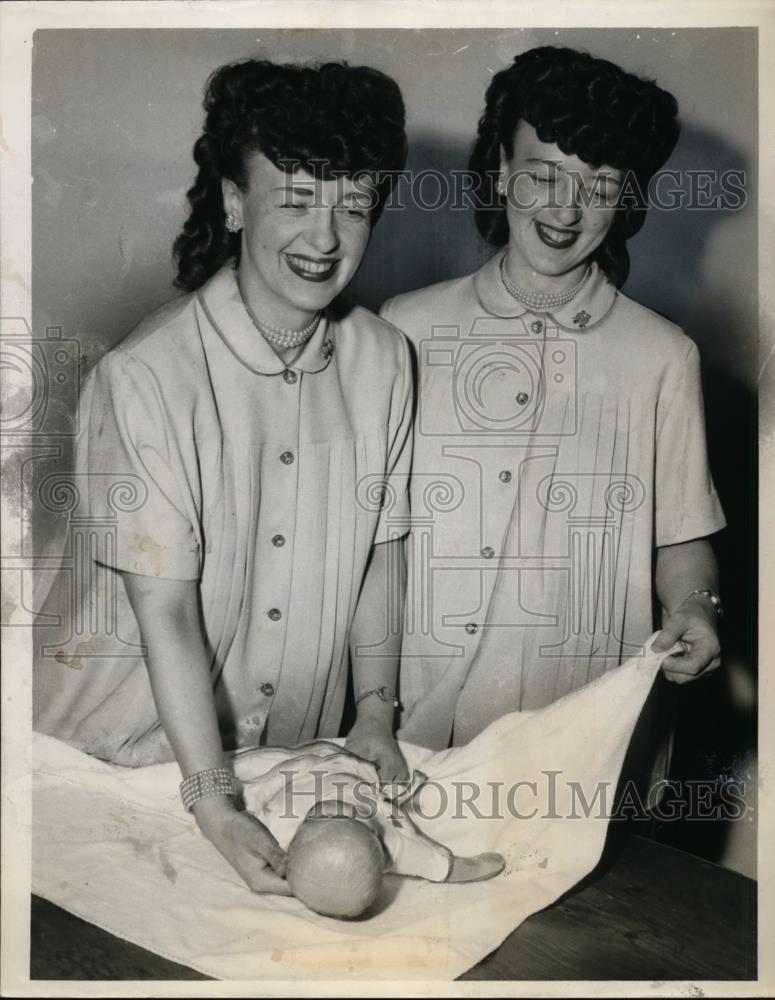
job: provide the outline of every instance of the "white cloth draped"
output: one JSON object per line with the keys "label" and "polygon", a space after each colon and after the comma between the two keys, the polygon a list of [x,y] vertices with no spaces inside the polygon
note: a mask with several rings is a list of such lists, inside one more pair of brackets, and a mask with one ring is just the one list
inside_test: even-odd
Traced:
{"label": "white cloth draped", "polygon": [[[46,735],[34,734],[33,891],[69,911],[129,941],[215,977],[230,980],[305,980],[452,980],[483,958],[529,915],[549,905],[593,869],[601,854],[608,824],[605,817],[634,726],[664,655],[645,653],[541,710],[504,715],[468,744],[439,752],[403,745],[408,763],[429,776],[413,811],[417,826],[461,856],[495,849],[506,857],[506,872],[490,882],[454,885],[388,876],[377,910],[362,920],[342,922],[314,914],[293,898],[250,894],[233,871],[201,835],[178,801],[178,768],[165,764],[135,769],[106,764]],[[475,795],[480,816],[464,803]]]}

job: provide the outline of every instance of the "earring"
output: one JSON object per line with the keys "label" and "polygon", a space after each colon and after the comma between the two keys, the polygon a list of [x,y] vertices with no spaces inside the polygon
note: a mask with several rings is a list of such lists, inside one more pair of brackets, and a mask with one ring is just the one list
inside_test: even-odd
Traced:
{"label": "earring", "polygon": [[242,228],[242,224],[237,214],[234,211],[227,213],[226,217],[225,226],[228,232],[233,233],[238,233]]}
{"label": "earring", "polygon": [[503,175],[499,174],[497,179],[496,186],[496,190],[498,195],[502,197],[505,195],[505,184]]}

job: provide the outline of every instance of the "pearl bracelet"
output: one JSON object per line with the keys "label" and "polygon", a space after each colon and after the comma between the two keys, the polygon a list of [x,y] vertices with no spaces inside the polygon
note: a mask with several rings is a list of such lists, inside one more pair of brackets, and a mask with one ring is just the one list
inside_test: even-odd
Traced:
{"label": "pearl bracelet", "polygon": [[227,768],[221,768],[201,771],[191,775],[183,780],[180,785],[180,794],[185,810],[191,812],[194,805],[203,798],[225,795],[233,798],[235,794],[234,782],[232,774]]}
{"label": "pearl bracelet", "polygon": [[696,589],[689,594],[685,600],[689,600],[692,596],[699,595],[705,597],[712,603],[718,617],[723,617],[724,613],[720,596],[714,592],[708,589]]}

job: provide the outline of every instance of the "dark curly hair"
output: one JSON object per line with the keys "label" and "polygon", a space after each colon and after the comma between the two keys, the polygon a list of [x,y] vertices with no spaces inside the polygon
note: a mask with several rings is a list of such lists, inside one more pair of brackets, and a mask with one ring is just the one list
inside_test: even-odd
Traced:
{"label": "dark curly hair", "polygon": [[[507,244],[509,231],[504,202],[496,195],[495,184],[499,170],[501,145],[509,159],[513,155],[515,131],[520,120],[534,126],[540,141],[557,144],[565,155],[574,155],[598,168],[604,164],[621,170],[635,178],[634,190],[646,193],[651,176],[667,161],[679,137],[678,108],[675,98],[650,80],[640,78],[605,60],[566,47],[540,46],[515,57],[511,66],[494,75],[486,93],[486,108],[478,123],[478,135],[468,164],[474,176],[475,214],[477,227],[483,238],[496,247]],[[623,199],[607,237],[594,256],[613,284],[621,287],[629,273],[629,257],[625,242],[643,226],[647,206],[642,199]]]}
{"label": "dark curly hair", "polygon": [[336,62],[309,65],[277,64],[267,60],[251,59],[219,67],[209,78],[203,103],[206,114],[204,130],[194,145],[193,155],[199,172],[187,195],[190,208],[188,218],[172,249],[177,265],[176,287],[192,292],[229,261],[239,262],[240,236],[226,231],[221,182],[226,177],[243,190],[247,188],[246,158],[259,149],[275,166],[289,173],[298,168],[323,179],[369,172],[377,175],[377,197],[371,218],[377,220],[397,174],[404,168],[407,151],[404,102],[398,86],[390,77],[372,68]]}

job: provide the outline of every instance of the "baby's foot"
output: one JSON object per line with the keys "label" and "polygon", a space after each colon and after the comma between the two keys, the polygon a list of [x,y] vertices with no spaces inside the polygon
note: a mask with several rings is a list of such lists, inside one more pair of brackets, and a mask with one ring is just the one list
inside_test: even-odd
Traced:
{"label": "baby's foot", "polygon": [[493,852],[486,852],[473,857],[454,857],[451,871],[446,881],[450,883],[462,883],[480,881],[490,879],[502,873],[505,867],[505,860],[500,854]]}

